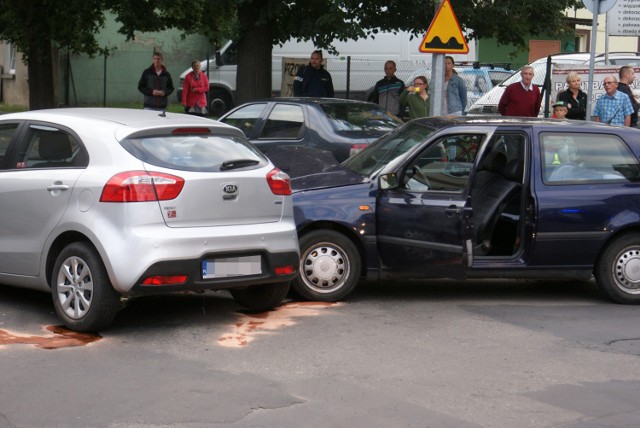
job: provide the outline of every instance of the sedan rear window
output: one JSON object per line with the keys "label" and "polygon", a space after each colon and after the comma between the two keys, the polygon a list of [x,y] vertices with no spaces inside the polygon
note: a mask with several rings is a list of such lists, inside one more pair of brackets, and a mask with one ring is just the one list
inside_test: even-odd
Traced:
{"label": "sedan rear window", "polygon": [[340,131],[382,131],[387,132],[393,130],[401,123],[400,120],[392,116],[382,109],[373,104],[322,104],[321,107],[335,130]]}
{"label": "sedan rear window", "polygon": [[211,135],[190,135],[166,135],[127,139],[122,141],[122,146],[139,159],[150,164],[171,169],[197,171],[210,171],[214,172],[228,170],[231,164],[235,165],[235,169],[250,169],[264,166],[267,161],[250,143],[243,139],[231,136]]}

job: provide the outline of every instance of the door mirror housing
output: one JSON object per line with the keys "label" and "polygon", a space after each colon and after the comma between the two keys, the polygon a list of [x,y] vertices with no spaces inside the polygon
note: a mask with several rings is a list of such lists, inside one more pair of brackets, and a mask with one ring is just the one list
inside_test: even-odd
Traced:
{"label": "door mirror housing", "polygon": [[379,188],[383,190],[393,189],[398,187],[398,178],[397,173],[387,173],[389,174],[384,174],[379,177]]}

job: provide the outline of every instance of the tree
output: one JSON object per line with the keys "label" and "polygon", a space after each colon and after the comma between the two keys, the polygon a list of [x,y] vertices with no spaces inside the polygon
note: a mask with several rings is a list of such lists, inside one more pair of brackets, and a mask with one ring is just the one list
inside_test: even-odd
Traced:
{"label": "tree", "polygon": [[18,1],[0,0],[0,7],[0,40],[14,44],[21,53],[28,68],[29,82],[29,103],[31,110],[55,106],[54,79],[55,74],[52,62],[52,47],[66,48],[71,53],[83,52],[93,55],[100,51],[94,36],[104,22],[103,10],[105,6],[103,1],[67,0],[63,2],[54,0],[40,0]]}
{"label": "tree", "polygon": [[[301,40],[312,40],[317,47],[333,50],[332,41],[373,37],[380,31],[409,31],[421,37],[435,15],[436,3],[432,0],[380,0],[376,1],[348,0],[341,1],[321,0],[309,0],[297,2],[283,2],[279,0],[237,0],[238,33],[238,67],[237,80],[243,84],[237,86],[237,98],[240,103],[256,97],[269,97],[271,92],[271,73],[270,69],[272,46],[277,43],[283,43],[290,38]],[[494,37],[502,44],[511,44],[524,49],[527,36],[543,34],[558,35],[564,30],[563,21],[565,9],[580,4],[578,0],[453,0],[452,5],[463,29],[469,29],[471,38],[483,38]]]}
{"label": "tree", "polygon": [[[135,31],[160,31],[170,28],[180,28],[185,34],[202,33],[214,43],[228,38],[237,38],[238,44],[237,99],[241,102],[257,97],[268,97],[271,93],[271,60],[272,46],[292,38],[303,41],[310,40],[319,48],[333,50],[332,41],[373,37],[380,31],[410,31],[418,35],[423,33],[433,18],[435,10],[435,0],[341,0],[311,0],[286,2],[279,0],[32,0],[19,2],[0,0],[0,40],[15,44],[28,66],[30,108],[34,109],[55,106],[51,48],[65,48],[71,54],[87,53],[91,56],[101,52],[94,36],[104,24],[105,12],[112,11],[122,25],[120,32],[132,39]],[[452,5],[463,29],[470,29],[473,38],[495,37],[501,43],[525,46],[525,37],[542,33],[554,35],[562,32],[563,10],[579,4],[581,0],[452,0]]]}
{"label": "tree", "polygon": [[103,27],[106,13],[110,11],[116,14],[117,18],[122,24],[121,32],[132,38],[135,31],[160,31],[171,27],[182,28],[187,32],[199,31],[213,39],[219,38],[222,31],[225,35],[232,33],[234,19],[227,20],[231,25],[202,26],[205,16],[216,16],[221,22],[225,22],[225,15],[220,12],[218,6],[223,5],[225,1],[145,0],[36,0],[20,1],[0,0],[0,40],[14,44],[23,57],[23,61],[27,64],[29,79],[29,109],[37,109],[55,107],[55,71],[51,49],[66,49],[69,54],[87,54],[91,57],[104,53],[96,41],[95,34]]}

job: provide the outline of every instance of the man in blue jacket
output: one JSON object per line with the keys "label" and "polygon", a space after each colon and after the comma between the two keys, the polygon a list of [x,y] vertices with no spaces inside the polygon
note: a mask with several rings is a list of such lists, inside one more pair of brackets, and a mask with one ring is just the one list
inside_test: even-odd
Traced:
{"label": "man in blue jacket", "polygon": [[334,97],[334,90],[331,76],[329,72],[324,69],[322,64],[323,58],[322,50],[316,50],[311,55],[309,65],[300,68],[294,80],[293,89],[294,96],[311,97]]}

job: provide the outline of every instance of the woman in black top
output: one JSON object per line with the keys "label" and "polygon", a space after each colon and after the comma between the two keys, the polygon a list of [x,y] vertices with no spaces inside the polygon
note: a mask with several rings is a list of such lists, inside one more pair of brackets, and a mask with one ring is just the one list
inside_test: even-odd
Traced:
{"label": "woman in black top", "polygon": [[579,75],[575,72],[570,72],[567,76],[566,80],[568,84],[568,89],[558,94],[557,101],[564,101],[568,107],[568,112],[566,116],[567,119],[582,120],[586,120],[587,94],[580,89],[581,79]]}

